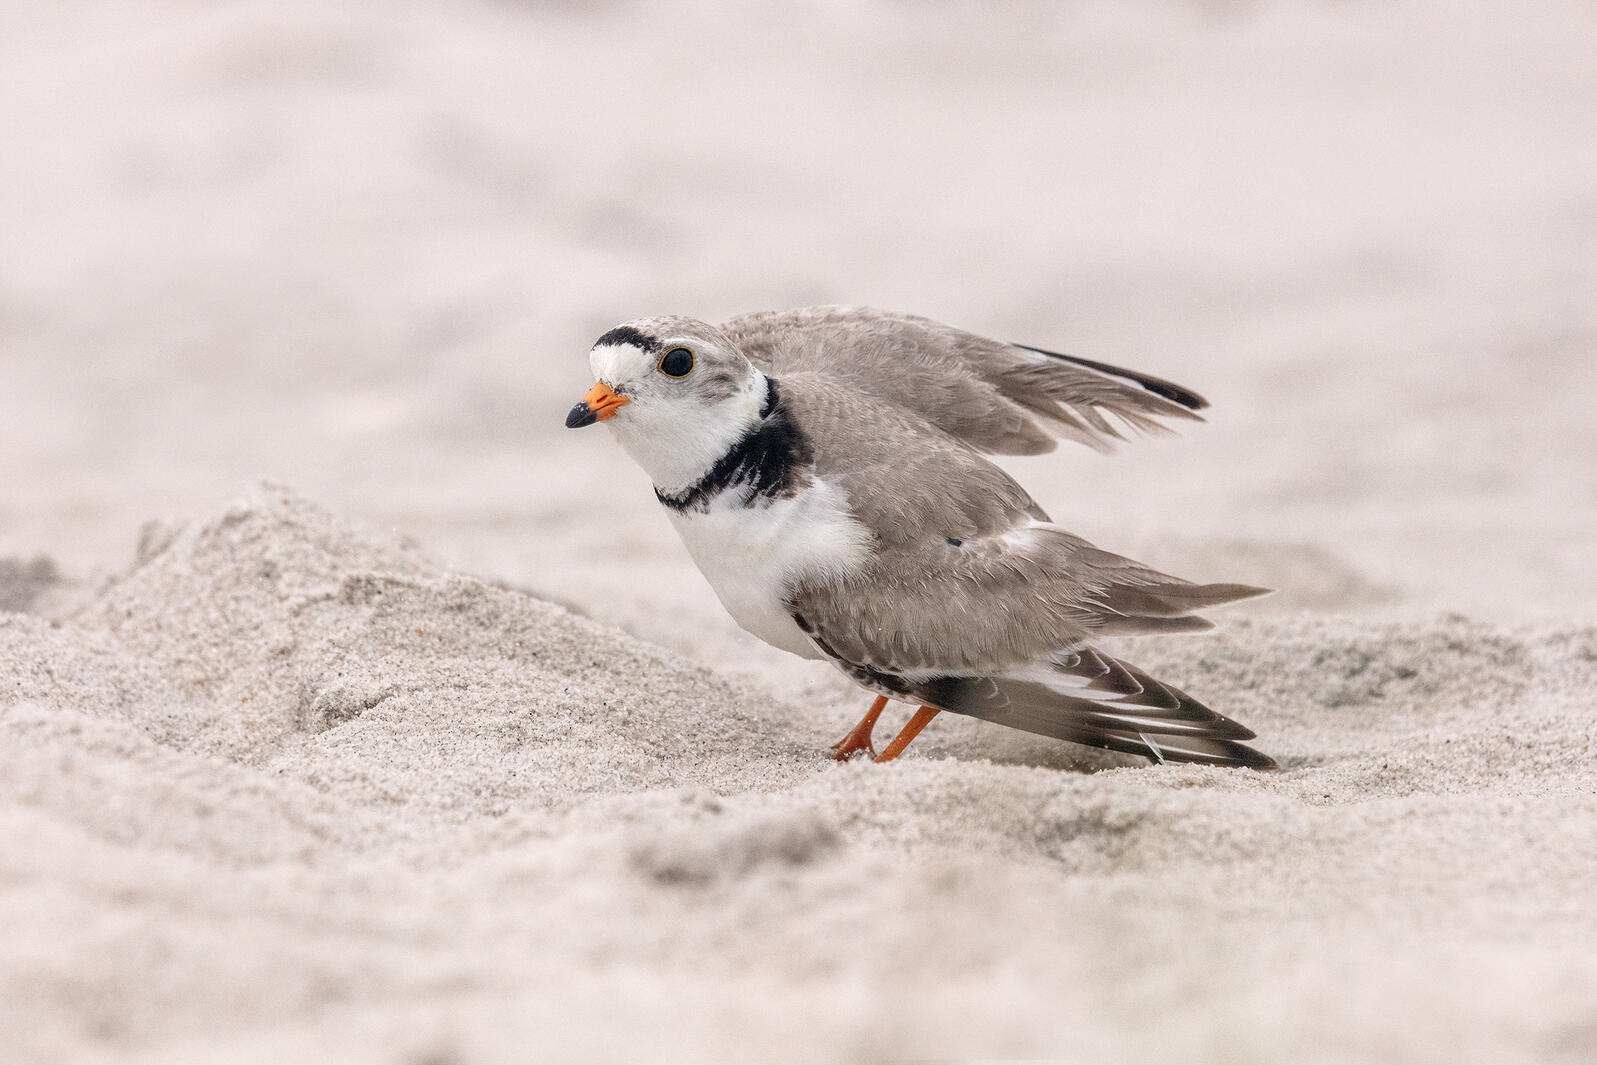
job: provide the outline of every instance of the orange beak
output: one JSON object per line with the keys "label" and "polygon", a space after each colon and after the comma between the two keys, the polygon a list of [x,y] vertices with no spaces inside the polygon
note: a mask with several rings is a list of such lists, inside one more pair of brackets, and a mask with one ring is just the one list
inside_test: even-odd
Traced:
{"label": "orange beak", "polygon": [[583,398],[568,412],[565,425],[569,428],[580,428],[613,416],[619,408],[631,400],[627,397],[619,395],[602,381],[594,385]]}

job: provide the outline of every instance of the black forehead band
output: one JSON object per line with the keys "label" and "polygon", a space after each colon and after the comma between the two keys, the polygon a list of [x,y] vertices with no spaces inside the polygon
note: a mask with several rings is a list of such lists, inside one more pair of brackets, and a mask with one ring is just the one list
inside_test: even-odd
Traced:
{"label": "black forehead band", "polygon": [[602,335],[595,343],[595,347],[610,345],[631,345],[651,354],[659,354],[662,346],[659,340],[632,327],[623,325],[612,329]]}

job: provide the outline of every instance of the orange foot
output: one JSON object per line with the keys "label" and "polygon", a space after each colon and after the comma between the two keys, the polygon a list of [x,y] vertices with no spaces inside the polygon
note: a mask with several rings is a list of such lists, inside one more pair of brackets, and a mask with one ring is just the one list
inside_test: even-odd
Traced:
{"label": "orange foot", "polygon": [[873,760],[878,763],[895,760],[909,744],[940,711],[937,707],[922,705],[893,739],[885,751]]}
{"label": "orange foot", "polygon": [[865,715],[844,738],[832,746],[834,760],[845,761],[861,751],[867,751],[874,758],[876,753],[872,744],[872,730],[888,701],[887,697],[883,696],[877,698]]}

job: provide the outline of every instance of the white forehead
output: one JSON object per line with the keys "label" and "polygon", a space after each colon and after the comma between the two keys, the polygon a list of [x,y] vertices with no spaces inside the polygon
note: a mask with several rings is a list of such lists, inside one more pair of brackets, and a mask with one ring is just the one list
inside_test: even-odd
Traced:
{"label": "white forehead", "polygon": [[613,386],[619,383],[653,371],[657,361],[654,355],[632,344],[599,344],[590,351],[590,366],[596,379]]}

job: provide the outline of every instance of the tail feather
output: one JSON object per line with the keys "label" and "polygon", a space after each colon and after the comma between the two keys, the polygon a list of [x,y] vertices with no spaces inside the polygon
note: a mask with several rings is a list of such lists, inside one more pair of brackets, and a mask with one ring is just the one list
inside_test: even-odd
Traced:
{"label": "tail feather", "polygon": [[1144,616],[1158,618],[1178,618],[1193,612],[1244,599],[1269,594],[1269,589],[1231,583],[1198,585],[1173,582],[1145,585],[1126,583],[1114,585],[1103,598],[1103,605],[1108,610],[1129,616]]}
{"label": "tail feather", "polygon": [[1207,631],[1213,628],[1213,623],[1193,612],[1270,593],[1269,589],[1233,583],[1191,584],[1143,569],[1143,574],[1160,578],[1155,584],[1129,580],[1113,583],[1099,595],[1096,630],[1105,635],[1144,635]]}
{"label": "tail feather", "polygon": [[1205,618],[1196,615],[1164,616],[1153,616],[1145,614],[1106,614],[1095,620],[1095,628],[1098,633],[1109,636],[1162,635],[1205,632],[1214,629],[1214,623]]}
{"label": "tail feather", "polygon": [[1277,767],[1273,759],[1241,742],[1256,737],[1250,729],[1221,715],[1180,690],[1155,680],[1140,669],[1088,648],[1038,665],[1023,675],[980,678],[942,677],[917,685],[913,693],[931,706],[1053,738],[1147,757],[1157,762],[1183,762],[1268,769]]}

